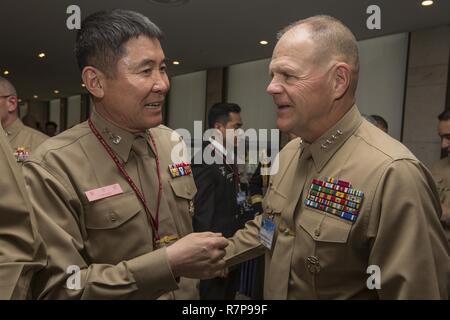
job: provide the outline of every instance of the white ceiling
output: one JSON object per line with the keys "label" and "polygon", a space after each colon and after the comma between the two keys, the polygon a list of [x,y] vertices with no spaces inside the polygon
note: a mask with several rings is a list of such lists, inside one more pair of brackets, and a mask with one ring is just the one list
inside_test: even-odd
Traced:
{"label": "white ceiling", "polygon": [[[191,0],[181,6],[165,6],[153,3],[148,0],[0,0],[0,71],[2,76],[5,69],[11,71],[8,76],[18,89],[21,98],[30,98],[37,93],[40,99],[56,98],[52,90],[59,89],[61,96],[68,96],[82,92],[79,74],[73,52],[75,32],[66,28],[66,8],[73,3],[81,7],[82,18],[95,11],[117,8],[136,10],[146,15],[163,29],[165,36],[163,46],[166,56],[170,59],[180,60],[182,64],[178,66],[170,66],[169,73],[173,75],[270,57],[277,31],[289,23],[301,18],[317,14],[329,14],[340,19],[349,26],[359,40],[395,33],[416,30],[450,23],[450,0],[436,0],[433,6],[424,8],[420,4],[420,0],[287,0]],[[376,3],[381,9],[381,30],[370,30],[366,29],[367,7]],[[48,55],[44,60],[37,59],[37,53],[43,51]],[[259,41],[263,39],[270,41],[268,46],[260,46]]]}

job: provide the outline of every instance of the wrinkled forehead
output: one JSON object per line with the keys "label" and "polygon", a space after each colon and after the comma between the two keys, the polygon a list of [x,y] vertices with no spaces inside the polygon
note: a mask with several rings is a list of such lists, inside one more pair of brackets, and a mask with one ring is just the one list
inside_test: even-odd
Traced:
{"label": "wrinkled forehead", "polygon": [[270,65],[271,68],[275,68],[285,64],[301,66],[312,64],[316,55],[316,46],[312,40],[309,33],[303,28],[297,30],[292,29],[288,31],[280,38],[275,47],[273,53]]}

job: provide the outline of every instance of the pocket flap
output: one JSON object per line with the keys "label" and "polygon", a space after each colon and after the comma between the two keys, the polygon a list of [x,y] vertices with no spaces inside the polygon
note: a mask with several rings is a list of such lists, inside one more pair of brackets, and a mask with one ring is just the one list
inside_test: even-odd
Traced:
{"label": "pocket flap", "polygon": [[194,180],[191,176],[182,176],[184,177],[179,177],[172,179],[169,181],[172,188],[176,196],[187,199],[188,200],[192,200],[194,197],[197,191]]}
{"label": "pocket flap", "polygon": [[137,196],[133,193],[128,193],[99,200],[101,201],[94,202],[85,207],[85,220],[86,228],[91,229],[109,229],[116,228],[132,218],[134,216],[143,208]]}
{"label": "pocket flap", "polygon": [[301,214],[299,221],[300,226],[316,241],[322,242],[345,243],[347,242],[352,226],[352,223],[325,213],[311,209],[305,209]]}

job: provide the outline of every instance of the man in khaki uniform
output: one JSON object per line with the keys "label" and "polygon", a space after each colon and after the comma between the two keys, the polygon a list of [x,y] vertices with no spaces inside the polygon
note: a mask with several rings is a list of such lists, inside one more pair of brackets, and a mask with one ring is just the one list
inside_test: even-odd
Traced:
{"label": "man in khaki uniform", "polygon": [[0,76],[0,107],[1,123],[5,131],[9,141],[13,149],[13,154],[17,162],[22,162],[44,141],[48,138],[46,135],[36,130],[24,125],[18,117],[17,100],[17,93],[10,81]]}
{"label": "man in khaki uniform", "polygon": [[277,125],[284,132],[291,132],[300,137],[290,142],[279,154],[279,169],[271,178],[269,189],[263,202],[264,213],[235,234],[227,248],[227,258],[242,252],[244,258],[253,257],[264,249],[266,260],[264,298],[272,299],[447,299],[449,287],[449,248],[439,221],[440,209],[436,188],[428,171],[404,146],[363,119],[355,104],[355,93],[358,76],[358,55],[356,41],[352,33],[339,20],[326,16],[316,16],[293,24],[282,32],[273,53],[270,69],[273,78],[267,89],[277,106]]}
{"label": "man in khaki uniform", "polygon": [[34,272],[44,267],[46,262],[46,258],[45,249],[42,240],[37,232],[32,209],[26,193],[23,177],[19,169],[15,163],[10,151],[11,149],[5,137],[0,135],[0,213],[0,299],[26,299],[29,293],[29,286]]}
{"label": "man in khaki uniform", "polygon": [[441,139],[441,147],[447,155],[435,163],[432,167],[431,171],[435,179],[438,188],[441,204],[443,215],[442,213],[441,221],[447,234],[447,238],[450,242],[450,156],[450,111],[448,108],[438,116],[439,121],[438,128],[438,132]]}
{"label": "man in khaki uniform", "polygon": [[197,280],[188,278],[205,278],[217,276],[224,265],[226,239],[214,233],[192,233],[191,221],[193,212],[192,200],[196,192],[195,184],[189,167],[182,158],[188,154],[171,154],[174,146],[180,143],[180,139],[173,139],[173,131],[161,125],[161,111],[169,85],[165,64],[165,59],[159,40],[161,33],[158,27],[141,14],[131,11],[116,10],[96,13],[86,18],[77,34],[76,52],[83,80],[93,99],[95,110],[89,120],[45,142],[24,165],[24,174],[41,233],[48,248],[49,261],[46,269],[38,274],[32,292],[37,298],[134,299],[161,298],[194,299],[198,297]]}

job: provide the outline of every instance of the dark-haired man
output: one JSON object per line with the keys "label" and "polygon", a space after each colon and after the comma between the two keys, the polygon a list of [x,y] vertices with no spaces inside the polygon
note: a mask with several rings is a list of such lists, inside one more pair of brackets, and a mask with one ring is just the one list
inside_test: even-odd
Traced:
{"label": "dark-haired man", "polygon": [[431,171],[432,172],[438,187],[442,210],[442,214],[441,221],[446,231],[447,238],[450,242],[450,110],[447,109],[437,116],[439,121],[438,126],[438,133],[441,139],[441,151],[444,156],[432,166]]}
{"label": "dark-haired man", "polygon": [[[198,190],[195,199],[195,213],[193,219],[194,231],[198,232],[209,231],[222,233],[225,237],[231,237],[239,228],[239,215],[244,200],[240,191],[239,173],[236,164],[234,152],[237,140],[235,132],[243,126],[240,114],[241,108],[235,103],[215,103],[208,112],[208,126],[214,136],[203,144],[203,157],[194,157],[193,170],[195,182]],[[216,300],[221,299],[234,299],[239,286],[240,269],[234,269],[225,277],[220,277],[200,282],[200,299]],[[202,163],[196,163],[196,159],[202,159]],[[211,155],[211,162],[206,158]]]}
{"label": "dark-haired man", "polygon": [[133,299],[161,298],[194,299],[198,297],[197,280],[191,279],[214,277],[223,265],[224,247],[227,243],[226,239],[215,233],[192,233],[191,219],[193,211],[192,202],[196,189],[185,154],[171,156],[172,146],[179,142],[172,130],[161,125],[161,113],[169,84],[166,72],[165,57],[160,44],[161,30],[146,17],[133,11],[114,10],[90,15],[83,22],[76,39],[76,54],[83,81],[92,98],[95,108],[89,120],[62,133],[46,142],[24,165],[26,181],[40,230],[47,245],[49,258],[48,266],[38,274],[33,284],[33,293],[36,298]]}
{"label": "dark-haired man", "polygon": [[52,121],[47,121],[45,125],[45,131],[48,136],[51,137],[55,136],[57,131],[57,125],[56,123]]}
{"label": "dark-haired man", "polygon": [[387,122],[382,116],[373,114],[373,115],[369,116],[375,121],[375,126],[377,127],[386,133],[388,133],[388,124]]}

